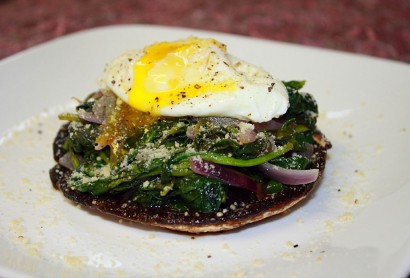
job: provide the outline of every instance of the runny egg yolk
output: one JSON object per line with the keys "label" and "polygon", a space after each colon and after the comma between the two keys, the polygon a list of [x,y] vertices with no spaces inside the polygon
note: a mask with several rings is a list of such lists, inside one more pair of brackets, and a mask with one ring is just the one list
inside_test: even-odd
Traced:
{"label": "runny egg yolk", "polygon": [[134,64],[133,69],[134,80],[128,94],[128,104],[141,111],[149,112],[153,115],[160,115],[160,109],[172,105],[191,98],[202,97],[206,98],[208,94],[213,94],[223,92],[232,92],[237,89],[236,80],[232,77],[218,77],[218,64],[223,62],[218,53],[226,53],[226,46],[212,39],[203,40],[194,38],[175,42],[166,42],[154,44],[145,48],[143,56]]}

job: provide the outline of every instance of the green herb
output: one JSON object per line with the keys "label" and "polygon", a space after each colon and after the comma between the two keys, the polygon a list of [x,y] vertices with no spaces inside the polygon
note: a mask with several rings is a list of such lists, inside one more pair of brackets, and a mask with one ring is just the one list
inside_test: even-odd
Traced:
{"label": "green herb", "polygon": [[221,204],[225,202],[227,197],[227,189],[219,182],[212,179],[196,175],[190,175],[176,180],[175,189],[170,196],[172,200],[171,202],[174,206],[178,204],[182,204],[192,210],[202,212],[215,212],[220,208]]}
{"label": "green herb", "polygon": [[215,153],[202,153],[198,154],[202,159],[219,164],[224,165],[240,167],[250,167],[259,165],[277,157],[283,155],[293,149],[293,143],[288,143],[280,147],[276,150],[269,153],[256,158],[243,160],[244,159],[239,159]]}
{"label": "green herb", "polygon": [[272,194],[281,192],[283,189],[283,184],[278,181],[274,180],[270,180],[263,185],[263,189],[266,194]]}
{"label": "green herb", "polygon": [[[283,190],[283,185],[276,181],[266,181],[266,178],[252,170],[252,167],[267,162],[289,169],[305,169],[310,165],[311,161],[295,152],[306,150],[306,143],[311,143],[317,117],[317,106],[313,98],[308,94],[299,92],[305,83],[304,81],[290,81],[284,83],[289,92],[290,109],[282,118],[286,121],[279,130],[259,132],[254,142],[242,143],[239,139],[240,128],[233,123],[223,124],[208,118],[162,118],[150,124],[136,128],[134,132],[126,138],[122,138],[124,154],[116,164],[112,163],[109,146],[101,150],[95,150],[95,141],[100,133],[100,124],[85,123],[75,114],[66,114],[61,116],[62,119],[71,120],[68,130],[69,134],[63,147],[69,153],[75,170],[67,182],[71,188],[96,195],[126,192],[135,201],[147,206],[165,205],[177,210],[191,210],[201,212],[216,212],[227,199],[229,187],[217,180],[195,174],[190,168],[190,159],[195,156],[217,164],[233,167],[259,181],[266,194],[273,194]],[[95,102],[90,100],[78,106],[77,110],[91,111]],[[193,136],[187,137],[188,129],[193,132]]]}
{"label": "green herb", "polygon": [[81,109],[87,112],[91,112],[93,107],[95,103],[95,101],[87,101],[89,102],[85,102],[77,106],[76,109],[77,111]]}
{"label": "green herb", "polygon": [[68,128],[69,134],[69,140],[71,141],[73,149],[78,153],[83,152],[95,151],[95,141],[99,133],[97,124],[85,124],[77,122],[71,122]]}
{"label": "green herb", "polygon": [[282,156],[274,159],[270,161],[270,163],[279,166],[283,168],[290,169],[302,170],[307,169],[310,163],[310,160],[303,156],[299,155],[295,155],[291,156],[286,156],[288,157]]}
{"label": "green herb", "polygon": [[305,85],[305,81],[289,81],[284,83],[288,91],[290,105],[286,114],[285,113],[285,118],[289,119],[293,118],[297,119],[297,123],[305,125],[311,129],[314,129],[317,119],[318,113],[318,109],[317,104],[315,100],[311,95],[307,93],[302,93],[298,91]]}

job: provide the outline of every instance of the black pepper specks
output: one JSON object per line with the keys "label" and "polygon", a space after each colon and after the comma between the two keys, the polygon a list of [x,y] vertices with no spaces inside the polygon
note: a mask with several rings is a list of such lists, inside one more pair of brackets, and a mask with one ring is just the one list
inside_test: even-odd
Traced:
{"label": "black pepper specks", "polygon": [[275,84],[276,83],[271,83],[271,84],[268,88],[268,92],[271,92],[273,88],[273,87]]}

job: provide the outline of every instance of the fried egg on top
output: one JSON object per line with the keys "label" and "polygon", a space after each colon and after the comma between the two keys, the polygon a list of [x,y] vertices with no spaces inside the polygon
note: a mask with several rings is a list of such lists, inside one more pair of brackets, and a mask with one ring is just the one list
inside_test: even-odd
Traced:
{"label": "fried egg on top", "polygon": [[279,117],[285,113],[289,105],[287,90],[281,81],[273,77],[263,69],[234,57],[228,53],[225,45],[213,39],[188,38],[188,39],[171,42],[161,42],[150,45],[141,50],[132,50],[125,53],[106,66],[105,72],[101,79],[101,89],[108,89],[112,91],[120,98],[134,108],[144,112],[148,112],[156,116],[168,116],[172,117],[193,116],[199,117],[208,116],[230,117],[255,122],[263,122]]}

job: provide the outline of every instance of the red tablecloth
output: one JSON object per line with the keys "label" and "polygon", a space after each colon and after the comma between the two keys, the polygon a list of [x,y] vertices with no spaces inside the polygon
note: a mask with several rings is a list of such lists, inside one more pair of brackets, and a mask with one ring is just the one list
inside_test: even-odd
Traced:
{"label": "red tablecloth", "polygon": [[404,0],[284,0],[191,0],[116,0],[0,0],[0,59],[29,47],[59,36],[92,27],[125,23],[144,23],[187,27],[245,35],[359,53],[407,62],[410,63],[410,0]]}

